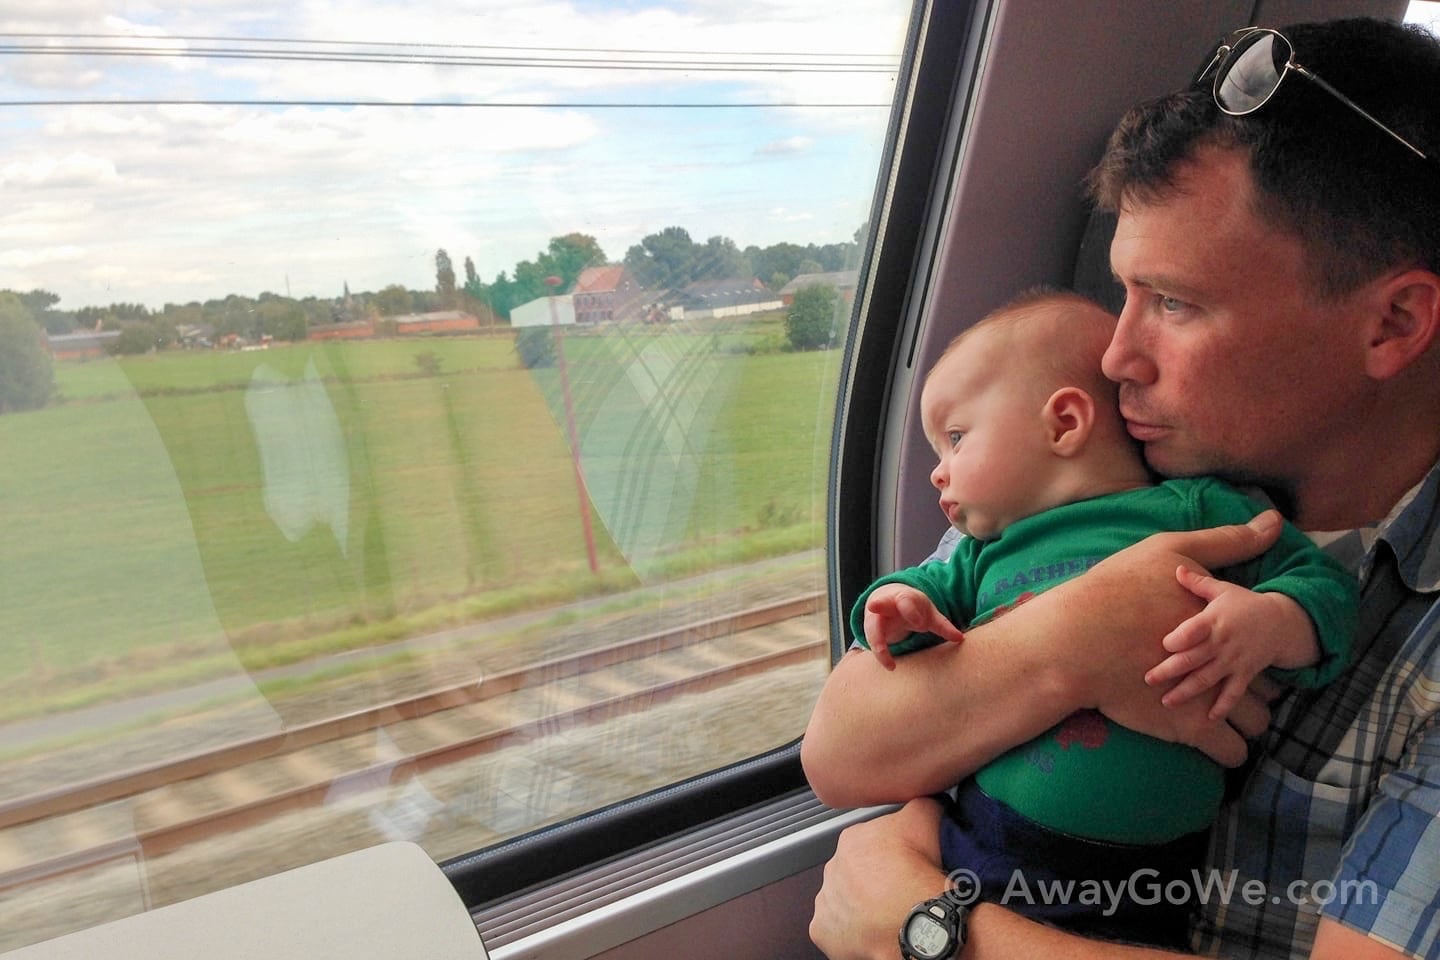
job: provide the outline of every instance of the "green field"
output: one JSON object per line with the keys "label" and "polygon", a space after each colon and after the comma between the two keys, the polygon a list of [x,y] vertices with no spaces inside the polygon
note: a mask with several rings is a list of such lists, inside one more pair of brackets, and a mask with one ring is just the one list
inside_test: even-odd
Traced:
{"label": "green field", "polygon": [[565,338],[565,358],[595,529],[600,575],[590,573],[566,431],[560,370],[522,370],[508,337],[304,344],[246,353],[174,352],[139,358],[56,365],[61,405],[0,418],[0,486],[7,508],[0,517],[0,679],[9,701],[57,702],[57,692],[144,672],[157,678],[210,662],[252,667],[272,661],[276,646],[327,637],[331,646],[372,643],[406,634],[441,610],[440,623],[621,588],[755,557],[819,545],[837,353],[748,354],[737,347],[775,335],[775,321],[723,328],[625,331]]}

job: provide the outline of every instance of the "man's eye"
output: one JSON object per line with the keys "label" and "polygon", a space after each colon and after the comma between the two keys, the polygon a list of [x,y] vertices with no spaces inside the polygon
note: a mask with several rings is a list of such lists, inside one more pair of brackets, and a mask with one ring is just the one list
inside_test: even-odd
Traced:
{"label": "man's eye", "polygon": [[1185,307],[1185,302],[1173,297],[1159,296],[1158,301],[1160,307],[1163,312],[1170,313],[1178,312]]}

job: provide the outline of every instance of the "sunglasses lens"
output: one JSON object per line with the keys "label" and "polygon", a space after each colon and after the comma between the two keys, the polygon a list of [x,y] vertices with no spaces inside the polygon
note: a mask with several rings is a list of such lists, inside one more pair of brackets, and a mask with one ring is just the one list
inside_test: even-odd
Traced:
{"label": "sunglasses lens", "polygon": [[1214,95],[1217,103],[1227,113],[1238,116],[1254,112],[1272,96],[1279,84],[1286,64],[1290,60],[1291,51],[1284,37],[1271,31],[1257,30],[1244,36],[1237,42],[1220,68],[1215,81]]}

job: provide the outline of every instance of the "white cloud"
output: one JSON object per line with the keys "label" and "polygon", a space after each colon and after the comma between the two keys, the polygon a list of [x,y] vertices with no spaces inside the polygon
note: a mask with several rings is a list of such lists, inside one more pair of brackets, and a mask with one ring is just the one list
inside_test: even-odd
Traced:
{"label": "white cloud", "polygon": [[770,209],[768,216],[771,221],[781,223],[803,223],[815,220],[814,214],[809,212],[792,210],[782,207]]}
{"label": "white cloud", "polygon": [[56,61],[41,61],[13,62],[5,65],[3,76],[24,86],[40,90],[71,91],[83,90],[98,86],[104,78],[104,72],[97,68],[87,66],[71,57]]}
{"label": "white cloud", "polygon": [[[0,81],[15,99],[53,97],[68,82],[79,98],[335,101],[329,106],[217,104],[49,107],[0,113],[0,184],[17,188],[0,215],[0,285],[19,283],[7,271],[25,269],[25,282],[61,293],[66,308],[120,299],[160,303],[294,286],[295,296],[372,289],[397,281],[418,289],[432,286],[434,248],[445,246],[458,266],[468,254],[486,279],[543,249],[549,237],[576,230],[597,236],[613,259],[646,234],[679,223],[699,239],[723,233],[740,244],[848,240],[868,201],[886,112],[810,107],[710,111],[346,106],[345,101],[674,102],[717,98],[768,103],[889,102],[889,75],[617,70],[181,58],[175,54],[198,43],[181,37],[248,35],[307,40],[295,49],[335,53],[349,49],[440,57],[481,54],[617,60],[619,50],[677,51],[687,59],[735,59],[776,49],[844,55],[895,51],[904,27],[904,0],[865,0],[840,8],[814,0],[655,0],[644,6],[468,0],[437,0],[419,12],[407,2],[208,0],[179,11],[143,0],[65,0],[46,4],[0,4],[0,29],[139,36],[166,55],[146,59],[54,57],[16,60]],[[58,258],[83,249],[84,271]],[[481,51],[483,43],[522,49]]]}
{"label": "white cloud", "polygon": [[68,264],[82,259],[85,254],[83,248],[76,246],[63,246],[28,250],[13,250],[0,252],[0,267],[15,269],[27,269],[44,264]]}
{"label": "white cloud", "polygon": [[77,151],[61,157],[40,156],[11,160],[0,165],[0,186],[17,188],[70,187],[112,183],[118,180],[114,163],[110,159]]}
{"label": "white cloud", "polygon": [[769,142],[759,147],[754,151],[758,155],[774,155],[803,152],[809,148],[813,142],[812,137],[794,136],[785,139]]}
{"label": "white cloud", "polygon": [[159,136],[166,129],[152,113],[141,114],[143,108],[67,107],[44,113],[47,122],[42,130],[46,136],[57,140],[95,136],[106,138],[150,138]]}

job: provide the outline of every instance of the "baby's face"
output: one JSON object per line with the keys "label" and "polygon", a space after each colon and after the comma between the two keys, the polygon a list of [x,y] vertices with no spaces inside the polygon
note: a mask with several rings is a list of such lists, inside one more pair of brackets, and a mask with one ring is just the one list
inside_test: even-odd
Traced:
{"label": "baby's face", "polygon": [[1004,339],[982,335],[968,339],[939,361],[926,383],[920,403],[925,435],[939,458],[930,480],[940,493],[939,505],[952,525],[976,539],[994,539],[1011,523],[1042,510],[1041,492],[1054,466],[1042,418],[1042,405],[1006,377],[1005,370],[1015,371],[1016,365],[1003,363]]}

